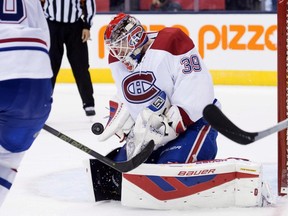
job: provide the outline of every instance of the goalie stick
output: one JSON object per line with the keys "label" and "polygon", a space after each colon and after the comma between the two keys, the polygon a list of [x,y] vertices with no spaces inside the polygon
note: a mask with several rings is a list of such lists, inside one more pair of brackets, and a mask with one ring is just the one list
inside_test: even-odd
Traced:
{"label": "goalie stick", "polygon": [[75,147],[92,156],[108,166],[122,173],[124,172],[128,172],[132,170],[140,165],[144,162],[145,162],[152,152],[154,148],[154,141],[150,140],[144,149],[138,154],[129,160],[122,162],[115,162],[107,157],[104,156],[98,153],[86,146],[80,143],[66,135],[49,126],[45,124],[43,127],[43,129]]}
{"label": "goalie stick", "polygon": [[203,111],[203,116],[208,123],[214,128],[222,134],[228,138],[242,145],[247,145],[261,139],[274,133],[282,130],[288,127],[288,119],[284,120],[280,122],[274,126],[262,131],[258,132],[248,132],[243,130],[238,127],[224,115],[224,113],[216,106],[212,104],[210,104],[205,107]]}

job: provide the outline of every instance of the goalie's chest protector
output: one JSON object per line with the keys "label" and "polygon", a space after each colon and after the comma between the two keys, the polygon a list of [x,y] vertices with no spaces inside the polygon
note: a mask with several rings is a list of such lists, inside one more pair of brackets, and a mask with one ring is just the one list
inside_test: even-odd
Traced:
{"label": "goalie's chest protector", "polygon": [[[125,73],[126,76],[123,76],[119,82],[116,82],[117,88],[120,89],[122,100],[127,106],[133,118],[135,118],[141,110],[150,105],[152,100],[162,91],[165,91],[169,98],[171,96],[173,88],[173,82],[170,75],[167,72],[169,71],[165,68],[161,68],[161,63],[160,61],[163,57],[164,53],[157,51],[148,51],[143,60],[137,67],[134,72],[130,73]],[[159,57],[157,61],[153,60],[155,56]]]}
{"label": "goalie's chest protector", "polygon": [[[189,106],[194,102],[185,100],[190,97],[193,92],[198,92],[193,90],[191,86],[197,87],[193,82],[201,82],[205,85],[206,79],[203,75],[199,78],[191,73],[188,72],[183,61],[187,56],[197,56],[198,53],[195,49],[193,41],[185,34],[181,30],[173,28],[166,28],[158,33],[157,37],[155,37],[154,41],[146,52],[141,61],[133,72],[129,72],[123,64],[118,61],[110,62],[110,65],[115,82],[122,101],[126,104],[133,118],[135,119],[139,112],[151,104],[151,102],[161,91],[165,92],[172,103],[177,104],[177,101],[187,101],[187,110],[190,110]],[[213,92],[207,101],[212,102]],[[187,91],[182,91],[181,88],[184,89],[187,84]],[[208,75],[208,86],[210,86],[210,78]],[[202,67],[205,74],[206,72],[206,67]],[[189,81],[183,82],[183,80],[189,78]],[[185,107],[185,104],[181,104],[181,107]],[[179,93],[175,94],[176,90]]]}

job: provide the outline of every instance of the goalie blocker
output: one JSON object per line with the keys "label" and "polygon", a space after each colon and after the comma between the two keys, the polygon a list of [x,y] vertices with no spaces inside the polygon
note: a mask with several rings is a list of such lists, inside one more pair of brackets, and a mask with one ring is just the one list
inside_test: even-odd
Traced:
{"label": "goalie blocker", "polygon": [[[201,161],[188,164],[142,164],[137,168],[129,172],[122,174],[108,167],[95,159],[90,159],[88,169],[86,169],[89,174],[96,202],[103,200],[119,200],[123,206],[153,209],[184,209],[196,207],[229,207],[233,206],[244,207],[263,206],[274,202],[267,184],[263,182],[262,169],[261,164],[242,159],[234,158]],[[108,155],[112,156],[118,151],[116,150]]]}

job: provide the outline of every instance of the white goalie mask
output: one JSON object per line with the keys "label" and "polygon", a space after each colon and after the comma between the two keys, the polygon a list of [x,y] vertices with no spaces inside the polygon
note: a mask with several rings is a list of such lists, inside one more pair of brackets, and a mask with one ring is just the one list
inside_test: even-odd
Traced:
{"label": "white goalie mask", "polygon": [[110,51],[111,55],[115,57],[121,61],[126,66],[129,71],[133,71],[138,64],[141,57],[141,51],[144,44],[149,40],[144,29],[140,22],[136,18],[129,15],[123,13],[119,13],[108,25],[104,34],[105,44]]}

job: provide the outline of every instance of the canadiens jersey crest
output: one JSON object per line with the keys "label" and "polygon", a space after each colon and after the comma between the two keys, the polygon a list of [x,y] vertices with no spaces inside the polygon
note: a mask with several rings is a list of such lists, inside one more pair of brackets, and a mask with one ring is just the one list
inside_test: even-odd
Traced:
{"label": "canadiens jersey crest", "polygon": [[122,88],[125,99],[131,103],[137,104],[144,103],[150,100],[160,93],[161,90],[155,85],[156,79],[153,73],[154,72],[149,71],[145,72],[141,71],[141,73],[139,72],[133,73],[127,76],[122,82]]}

